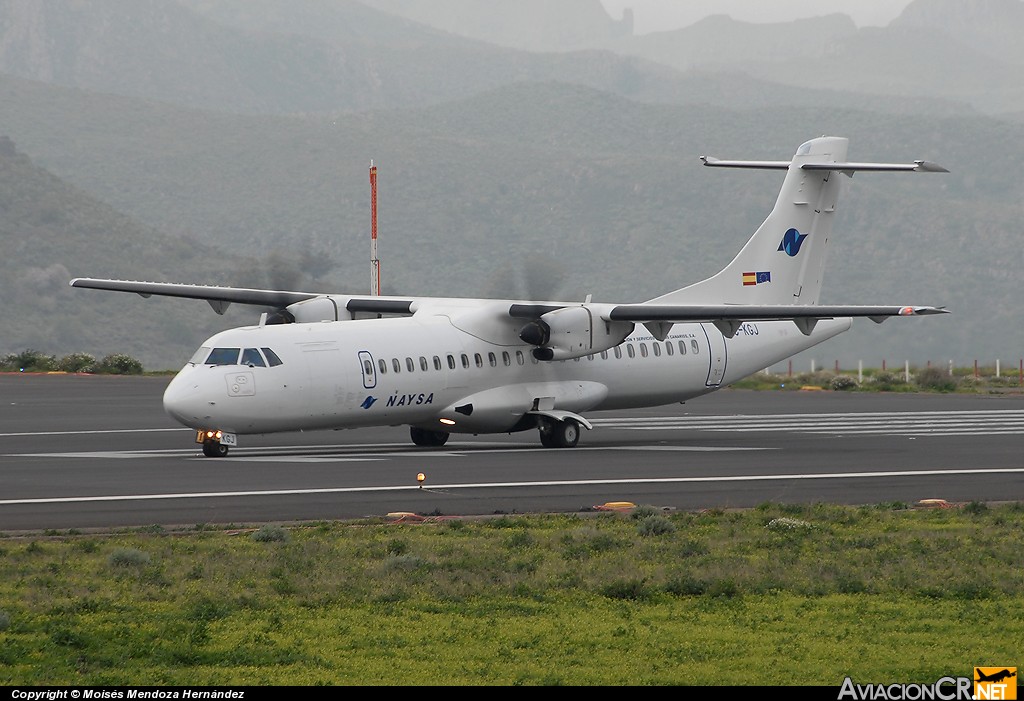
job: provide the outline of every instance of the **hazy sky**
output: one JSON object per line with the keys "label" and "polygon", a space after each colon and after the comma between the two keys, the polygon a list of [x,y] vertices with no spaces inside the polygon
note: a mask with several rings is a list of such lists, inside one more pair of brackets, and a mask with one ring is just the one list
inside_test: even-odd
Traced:
{"label": "hazy sky", "polygon": [[849,15],[860,26],[884,26],[901,13],[911,0],[601,0],[611,16],[616,19],[621,18],[623,8],[629,7],[634,9],[635,30],[638,34],[673,29],[689,25],[708,15],[715,14],[727,14],[735,19],[750,22],[774,22],[837,13]]}

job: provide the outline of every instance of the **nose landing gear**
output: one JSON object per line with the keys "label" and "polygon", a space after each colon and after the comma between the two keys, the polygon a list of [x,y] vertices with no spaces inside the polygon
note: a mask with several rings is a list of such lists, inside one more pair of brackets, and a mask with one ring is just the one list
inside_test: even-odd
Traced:
{"label": "nose landing gear", "polygon": [[237,438],[235,434],[231,433],[223,432],[219,430],[197,430],[196,442],[202,444],[203,454],[208,457],[226,457],[229,451],[229,446],[237,445]]}
{"label": "nose landing gear", "polygon": [[207,440],[203,442],[203,452],[206,457],[225,457],[229,451],[229,447],[215,440]]}

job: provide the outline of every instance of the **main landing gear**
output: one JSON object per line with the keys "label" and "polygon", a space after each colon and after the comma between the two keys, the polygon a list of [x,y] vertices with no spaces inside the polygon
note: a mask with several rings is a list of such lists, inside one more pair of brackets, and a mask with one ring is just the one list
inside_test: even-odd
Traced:
{"label": "main landing gear", "polygon": [[447,441],[450,435],[448,432],[427,430],[414,427],[410,427],[410,435],[413,442],[416,446],[431,447],[439,447],[444,445]]}
{"label": "main landing gear", "polygon": [[538,423],[539,434],[542,445],[547,448],[571,448],[577,446],[580,436],[580,423],[570,418],[559,420],[548,418],[541,418]]}

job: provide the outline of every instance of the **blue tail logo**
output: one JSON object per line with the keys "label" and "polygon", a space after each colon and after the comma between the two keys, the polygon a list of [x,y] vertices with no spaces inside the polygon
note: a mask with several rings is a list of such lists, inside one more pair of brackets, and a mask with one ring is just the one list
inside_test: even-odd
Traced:
{"label": "blue tail logo", "polygon": [[777,251],[784,251],[789,257],[795,257],[799,252],[802,245],[808,234],[801,234],[796,228],[791,228],[786,231]]}
{"label": "blue tail logo", "polygon": [[364,409],[369,409],[378,399],[372,396],[367,396],[360,406]]}

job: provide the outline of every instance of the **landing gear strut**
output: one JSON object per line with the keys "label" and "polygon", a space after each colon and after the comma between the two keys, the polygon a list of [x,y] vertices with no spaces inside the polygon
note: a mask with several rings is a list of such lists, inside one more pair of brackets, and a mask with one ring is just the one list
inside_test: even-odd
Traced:
{"label": "landing gear strut", "polygon": [[545,418],[539,422],[538,427],[542,446],[549,448],[570,448],[577,446],[580,435],[580,426],[578,422],[570,418],[559,420]]}
{"label": "landing gear strut", "polygon": [[416,446],[433,447],[439,447],[444,445],[447,441],[450,435],[449,433],[442,431],[435,431],[414,427],[410,427],[410,435],[413,442]]}

